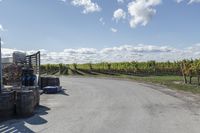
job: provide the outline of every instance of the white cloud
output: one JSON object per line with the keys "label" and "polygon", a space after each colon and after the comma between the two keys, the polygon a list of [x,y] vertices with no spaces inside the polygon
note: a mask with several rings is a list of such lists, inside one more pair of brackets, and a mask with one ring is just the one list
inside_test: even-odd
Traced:
{"label": "white cloud", "polygon": [[66,2],[68,0],[60,0],[58,1]]}
{"label": "white cloud", "polygon": [[152,18],[156,13],[156,11],[155,6],[159,5],[161,2],[161,0],[135,0],[131,2],[128,5],[128,11],[131,17],[130,23],[129,21],[131,27],[134,28],[138,26],[138,25],[142,25],[143,26],[147,25]]}
{"label": "white cloud", "polygon": [[117,0],[118,3],[124,3],[124,0]]}
{"label": "white cloud", "polygon": [[111,31],[115,33],[118,31],[118,30],[114,28],[110,28]]}
{"label": "white cloud", "polygon": [[79,49],[65,49],[64,52],[72,54],[78,54],[76,53],[85,54],[95,54],[97,52],[96,49],[92,48],[81,48]]}
{"label": "white cloud", "polygon": [[103,25],[105,25],[105,22],[102,16],[99,20],[99,22]]}
{"label": "white cloud", "polygon": [[73,0],[71,1],[72,5],[73,5],[77,7],[83,7],[84,8],[83,11],[84,14],[95,12],[97,12],[101,11],[101,7],[96,3],[95,3],[90,0]]}
{"label": "white cloud", "polygon": [[1,45],[4,45],[5,44],[4,41],[1,40]]}
{"label": "white cloud", "polygon": [[126,52],[130,52],[145,53],[161,52],[171,52],[175,50],[175,49],[165,46],[161,46],[147,45],[139,44],[135,46],[129,45],[123,45],[118,47],[106,48],[101,51],[101,52],[105,53],[118,52],[122,52],[122,51]]}
{"label": "white cloud", "polygon": [[4,27],[0,24],[0,31],[5,31]]}
{"label": "white cloud", "polygon": [[200,0],[190,0],[188,4],[196,3],[200,3]]}
{"label": "white cloud", "polygon": [[177,3],[180,3],[184,1],[185,0],[176,0]]}
{"label": "white cloud", "polygon": [[[196,3],[200,3],[200,0],[187,0],[188,1],[188,4]],[[187,1],[185,0],[176,0],[177,3],[182,3],[180,2]]]}
{"label": "white cloud", "polygon": [[[196,44],[186,48],[182,49],[173,48],[168,46],[147,45],[141,44],[137,44],[139,45],[123,45],[115,47],[109,47],[101,49],[90,48],[68,49],[64,49],[63,51],[59,52],[53,52],[42,49],[40,50],[41,52],[41,59],[43,64],[50,63],[63,63],[67,64],[76,63],[86,63],[93,62],[91,63],[106,62],[112,62],[133,61],[147,61],[151,60],[162,61],[175,61],[185,59],[195,59],[200,57],[200,44]],[[11,57],[13,52],[18,50],[14,49],[2,48],[2,53],[3,57]],[[32,51],[26,51],[27,54],[32,54],[38,51],[34,50],[30,50]],[[24,51],[19,50],[22,52]]]}
{"label": "white cloud", "polygon": [[2,57],[11,57],[13,52],[17,51],[21,51],[19,50],[7,48],[2,48]]}
{"label": "white cloud", "polygon": [[121,19],[125,19],[126,17],[126,12],[122,9],[116,9],[118,10],[114,11],[113,15],[113,19],[117,21],[119,21]]}

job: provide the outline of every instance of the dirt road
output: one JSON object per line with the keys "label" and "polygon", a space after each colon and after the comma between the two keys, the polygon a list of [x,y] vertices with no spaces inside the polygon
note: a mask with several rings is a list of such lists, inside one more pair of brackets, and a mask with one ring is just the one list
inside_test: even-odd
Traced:
{"label": "dirt road", "polygon": [[140,83],[128,81],[123,81],[111,79],[80,78],[79,78],[79,77],[66,77],[62,79],[62,85],[65,90],[65,93],[53,95],[41,95],[41,106],[33,117],[25,119],[8,121],[0,124],[0,132],[18,132],[25,133],[29,132],[60,133],[200,133],[200,109],[198,100],[194,100],[194,97],[186,96],[164,88],[154,87]]}

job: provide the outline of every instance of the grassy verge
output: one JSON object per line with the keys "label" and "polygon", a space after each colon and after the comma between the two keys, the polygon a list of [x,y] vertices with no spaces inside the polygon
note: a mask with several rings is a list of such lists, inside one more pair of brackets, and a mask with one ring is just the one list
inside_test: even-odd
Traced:
{"label": "grassy verge", "polygon": [[[167,86],[168,88],[178,90],[184,91],[191,92],[195,94],[200,94],[200,86],[198,86],[195,84],[184,84],[182,80],[182,77],[180,76],[154,76],[144,77],[134,76],[130,76],[132,77],[128,77],[131,79],[142,82],[153,83]],[[194,83],[196,80],[196,78],[194,78]],[[121,77],[125,77],[127,76],[123,76]]]}
{"label": "grassy verge", "polygon": [[[198,86],[196,85],[197,81],[197,78],[193,78],[193,84],[185,84],[184,85],[182,76],[138,76],[122,75],[109,75],[103,74],[100,74],[96,75],[91,75],[94,77],[108,77],[117,78],[130,79],[136,81],[147,83],[152,83],[166,86],[171,89],[178,90],[182,91],[191,92],[195,94],[200,94],[200,86]],[[86,74],[85,76],[92,76],[87,74]]]}
{"label": "grassy verge", "polygon": [[[99,75],[94,76],[97,77],[106,77],[119,78],[132,80],[141,82],[146,83],[150,83],[162,85],[166,86],[171,89],[178,90],[182,91],[191,92],[194,94],[200,94],[200,86],[196,85],[197,79],[198,78],[193,78],[193,84],[185,84],[184,85],[183,80],[181,76],[137,76],[121,75],[115,75],[117,76],[101,74]],[[88,76],[92,76],[90,75],[85,75]]]}

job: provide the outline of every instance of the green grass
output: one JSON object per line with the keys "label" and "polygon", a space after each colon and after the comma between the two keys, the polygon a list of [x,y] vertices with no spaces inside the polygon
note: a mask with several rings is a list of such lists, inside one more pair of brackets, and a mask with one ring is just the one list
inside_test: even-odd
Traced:
{"label": "green grass", "polygon": [[195,94],[199,93],[200,95],[200,86],[199,86],[196,84],[197,80],[196,78],[193,78],[193,84],[185,84],[184,85],[183,80],[181,76],[151,76],[147,77],[131,76],[133,77],[128,77],[134,80],[142,82],[153,83],[167,86],[168,88],[178,90],[184,91],[191,92]]}

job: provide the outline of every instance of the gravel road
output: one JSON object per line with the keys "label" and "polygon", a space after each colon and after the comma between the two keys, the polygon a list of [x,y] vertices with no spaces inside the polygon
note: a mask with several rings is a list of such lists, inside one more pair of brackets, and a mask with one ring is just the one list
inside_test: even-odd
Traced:
{"label": "gravel road", "polygon": [[63,77],[61,79],[62,85],[65,90],[65,93],[53,95],[47,95],[45,94],[41,96],[41,107],[38,108],[35,115],[31,118],[11,120],[0,124],[0,132],[13,132],[30,133],[34,132],[49,133],[200,133],[200,105],[199,98],[196,96],[176,92],[165,88],[129,81],[124,81],[112,79],[89,78],[71,77]]}

